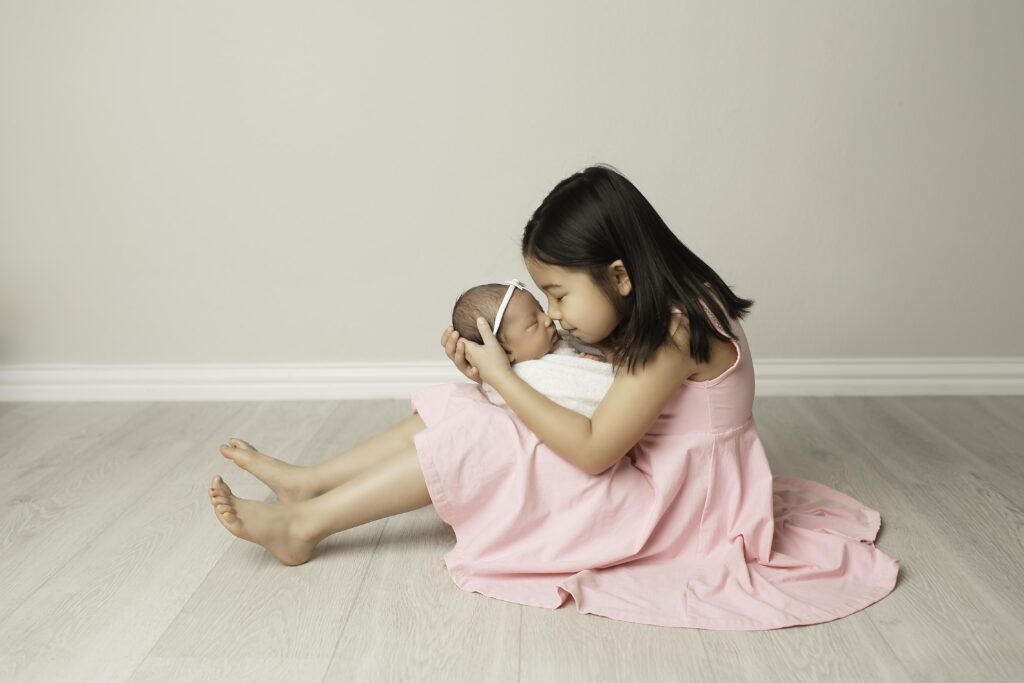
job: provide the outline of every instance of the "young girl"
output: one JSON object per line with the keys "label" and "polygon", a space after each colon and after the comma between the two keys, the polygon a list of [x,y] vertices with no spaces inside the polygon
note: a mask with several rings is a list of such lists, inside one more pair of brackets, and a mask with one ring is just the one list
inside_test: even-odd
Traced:
{"label": "young girl", "polygon": [[829,621],[858,611],[887,595],[895,586],[899,563],[874,546],[881,515],[858,501],[818,482],[772,475],[752,414],[754,378],[751,354],[740,320],[754,302],[737,297],[715,272],[677,239],[639,190],[613,168],[594,165],[559,182],[533,214],[523,233],[522,252],[527,270],[549,301],[546,315],[579,340],[600,349],[614,367],[614,382],[590,419],[555,403],[518,378],[486,322],[478,322],[481,344],[444,332],[441,340],[449,357],[468,378],[494,386],[508,406],[491,405],[476,384],[457,383],[427,387],[412,392],[412,415],[348,453],[307,469],[286,465],[237,440],[222,453],[272,486],[282,505],[237,499],[216,476],[210,497],[219,520],[232,534],[262,544],[287,565],[308,561],[318,541],[341,530],[433,503],[440,517],[454,528],[457,545],[443,558],[452,579],[461,589],[521,604],[557,609],[571,594],[580,612],[646,624],[726,630],[759,630]]}

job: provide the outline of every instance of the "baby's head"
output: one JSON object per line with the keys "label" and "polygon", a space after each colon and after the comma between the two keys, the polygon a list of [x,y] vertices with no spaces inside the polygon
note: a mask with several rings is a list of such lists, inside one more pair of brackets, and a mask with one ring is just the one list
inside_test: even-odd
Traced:
{"label": "baby's head", "polygon": [[[538,359],[553,351],[560,339],[552,321],[545,313],[537,300],[527,291],[513,287],[513,293],[502,316],[496,338],[510,356],[510,363]],[[475,320],[482,316],[491,330],[502,301],[509,288],[508,284],[487,284],[476,286],[463,293],[455,303],[452,316],[453,327],[461,337],[479,344],[484,344]]]}

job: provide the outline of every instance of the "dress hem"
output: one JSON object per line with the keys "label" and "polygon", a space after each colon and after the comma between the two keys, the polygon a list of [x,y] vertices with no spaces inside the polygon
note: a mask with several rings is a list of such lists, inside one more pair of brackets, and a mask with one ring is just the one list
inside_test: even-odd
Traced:
{"label": "dress hem", "polygon": [[[898,560],[892,584],[888,586],[880,586],[875,590],[867,592],[860,599],[844,602],[841,610],[835,614],[823,612],[815,616],[800,617],[765,623],[742,619],[727,619],[705,618],[698,620],[674,621],[654,618],[649,615],[622,609],[591,610],[570,590],[557,583],[555,587],[572,597],[578,613],[592,615],[639,624],[675,628],[693,628],[706,630],[745,631],[772,630],[797,626],[806,626],[830,622],[863,610],[890,594],[894,590],[898,575]],[[513,604],[559,610],[565,603],[565,599],[556,605],[542,603],[532,599],[501,594],[466,585],[468,581],[448,565],[448,575],[457,587],[465,592],[476,593]]]}
{"label": "dress hem", "polygon": [[877,537],[881,524],[881,516],[879,511],[868,506],[856,499],[842,492],[815,481],[780,475],[773,475],[774,480],[788,482],[796,487],[814,490],[820,493],[823,499],[839,499],[852,508],[863,510],[869,517],[869,537],[857,539],[864,542],[873,544]]}

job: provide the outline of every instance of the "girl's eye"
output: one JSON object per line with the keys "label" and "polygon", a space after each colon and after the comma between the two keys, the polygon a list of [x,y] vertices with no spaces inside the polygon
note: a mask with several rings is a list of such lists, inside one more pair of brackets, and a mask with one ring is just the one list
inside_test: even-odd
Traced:
{"label": "girl's eye", "polygon": [[564,297],[564,296],[562,297],[556,297],[556,302],[561,302],[561,301]]}

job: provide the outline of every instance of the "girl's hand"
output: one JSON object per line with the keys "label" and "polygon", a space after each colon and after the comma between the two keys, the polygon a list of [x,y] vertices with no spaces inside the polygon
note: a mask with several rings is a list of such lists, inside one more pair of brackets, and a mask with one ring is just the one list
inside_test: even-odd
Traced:
{"label": "girl's hand", "polygon": [[498,342],[484,318],[480,317],[477,321],[478,328],[484,341],[482,345],[463,339],[461,343],[465,345],[465,358],[470,365],[477,370],[482,381],[493,384],[493,380],[506,372],[511,372],[511,365],[509,356]]}
{"label": "girl's hand", "polygon": [[454,331],[452,326],[448,326],[443,333],[441,339],[441,344],[444,348],[447,356],[455,365],[457,369],[469,379],[479,385],[481,381],[478,371],[467,363],[464,352],[464,347],[459,338],[458,332]]}
{"label": "girl's hand", "polygon": [[604,362],[606,360],[603,356],[599,356],[591,354],[581,352],[578,356],[585,358]]}

